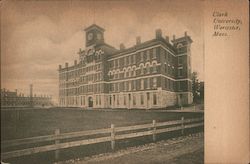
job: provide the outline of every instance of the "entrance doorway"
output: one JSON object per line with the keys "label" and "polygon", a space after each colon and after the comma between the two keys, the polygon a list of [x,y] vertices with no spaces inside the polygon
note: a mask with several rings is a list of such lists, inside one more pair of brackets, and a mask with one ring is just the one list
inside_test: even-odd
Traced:
{"label": "entrance doorway", "polygon": [[88,99],[88,107],[93,107],[93,99],[94,98],[90,97]]}

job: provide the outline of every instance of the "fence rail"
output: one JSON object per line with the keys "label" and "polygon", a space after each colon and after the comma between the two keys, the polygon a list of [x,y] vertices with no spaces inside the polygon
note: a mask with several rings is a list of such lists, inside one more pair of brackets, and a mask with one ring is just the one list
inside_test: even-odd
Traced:
{"label": "fence rail", "polygon": [[[21,156],[50,151],[55,151],[55,158],[58,159],[59,157],[59,150],[62,149],[92,144],[104,142],[111,142],[111,147],[114,151],[115,147],[115,141],[117,140],[128,139],[137,137],[148,136],[152,135],[154,141],[156,141],[156,135],[162,133],[173,131],[181,130],[181,133],[184,134],[184,130],[188,128],[192,128],[202,126],[204,125],[203,118],[187,119],[185,121],[183,116],[182,119],[178,120],[163,122],[156,122],[155,120],[151,123],[129,126],[120,127],[116,127],[112,123],[110,128],[101,129],[84,131],[77,132],[65,133],[60,134],[60,130],[58,129],[55,130],[55,134],[51,135],[41,136],[29,138],[20,139],[3,141],[1,147],[4,148],[16,146],[21,145],[29,145],[29,144],[45,142],[50,141],[54,141],[54,144],[52,144],[30,148],[23,149],[6,152],[1,153],[1,159],[7,159]],[[77,139],[77,137],[81,137],[95,135],[99,135],[101,134],[110,134],[109,136],[92,138],[88,139]],[[76,138],[76,141],[59,142],[62,140],[65,139],[73,139]],[[117,133],[122,131],[122,134]],[[140,130],[139,133],[135,131]]]}

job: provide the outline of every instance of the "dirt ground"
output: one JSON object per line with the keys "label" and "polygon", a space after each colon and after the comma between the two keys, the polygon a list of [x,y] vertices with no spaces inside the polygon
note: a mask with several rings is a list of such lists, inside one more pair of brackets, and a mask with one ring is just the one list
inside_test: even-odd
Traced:
{"label": "dirt ground", "polygon": [[116,163],[123,164],[160,164],[164,163],[171,164],[183,164],[181,163],[190,164],[200,164],[204,163],[204,138],[203,133],[198,133],[192,135],[181,137],[171,139],[154,143],[147,144],[141,146],[128,148],[124,150],[114,151],[116,152],[102,154],[86,158],[80,159],[71,160],[63,162],[58,162],[58,164],[87,164],[85,163],[92,164],[118,164]]}

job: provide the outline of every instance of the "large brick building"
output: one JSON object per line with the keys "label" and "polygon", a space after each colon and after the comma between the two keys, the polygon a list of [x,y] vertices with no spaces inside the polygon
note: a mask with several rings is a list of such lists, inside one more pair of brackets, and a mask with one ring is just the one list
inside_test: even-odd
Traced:
{"label": "large brick building", "polygon": [[173,40],[169,41],[169,37],[163,37],[160,29],[156,30],[154,39],[142,43],[140,37],[136,37],[136,43],[133,47],[127,48],[121,43],[119,50],[105,43],[104,36],[104,29],[94,24],[85,29],[86,37],[86,46],[85,50],[79,50],[79,62],[75,60],[74,65],[70,66],[65,62],[65,67],[59,66],[59,102],[60,106],[104,108],[141,108],[146,109],[167,107],[168,106],[190,104],[193,100],[191,82],[191,54],[190,49],[192,41],[185,31],[184,37],[176,38],[173,35]]}
{"label": "large brick building", "polygon": [[32,91],[31,90],[30,95],[26,96],[22,93],[18,93],[17,88],[15,91],[11,91],[7,90],[4,88],[5,89],[1,89],[1,107],[36,107],[51,106],[53,105],[52,101],[52,97],[47,95],[41,95],[39,96],[35,94],[33,95]]}

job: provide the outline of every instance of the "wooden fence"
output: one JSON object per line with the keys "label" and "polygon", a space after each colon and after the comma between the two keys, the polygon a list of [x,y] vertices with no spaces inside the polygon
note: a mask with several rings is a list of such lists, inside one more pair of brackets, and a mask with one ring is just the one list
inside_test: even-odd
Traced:
{"label": "wooden fence", "polygon": [[[26,145],[39,143],[52,141],[54,142],[47,145],[23,149],[5,152],[1,152],[1,159],[6,159],[28,155],[35,154],[33,153],[38,153],[50,151],[55,151],[55,155],[56,161],[59,157],[59,150],[62,149],[74,147],[79,146],[105,142],[111,142],[111,147],[113,151],[115,148],[115,143],[117,140],[128,139],[132,138],[152,135],[152,140],[156,141],[157,134],[180,130],[183,136],[185,129],[203,126],[204,124],[203,118],[199,118],[189,119],[184,120],[184,117],[182,117],[181,120],[177,120],[164,122],[156,122],[155,120],[151,123],[137,125],[120,127],[116,127],[112,123],[110,128],[101,129],[84,131],[67,133],[60,133],[60,130],[58,129],[55,130],[55,134],[22,139],[10,140],[3,141],[1,145],[2,150],[9,147],[13,147],[21,145]],[[88,136],[92,135],[96,135],[95,137],[86,139],[78,139],[81,137]],[[61,141],[64,140],[71,139],[76,139],[72,141]],[[99,136],[102,134],[106,134],[106,136]]]}

